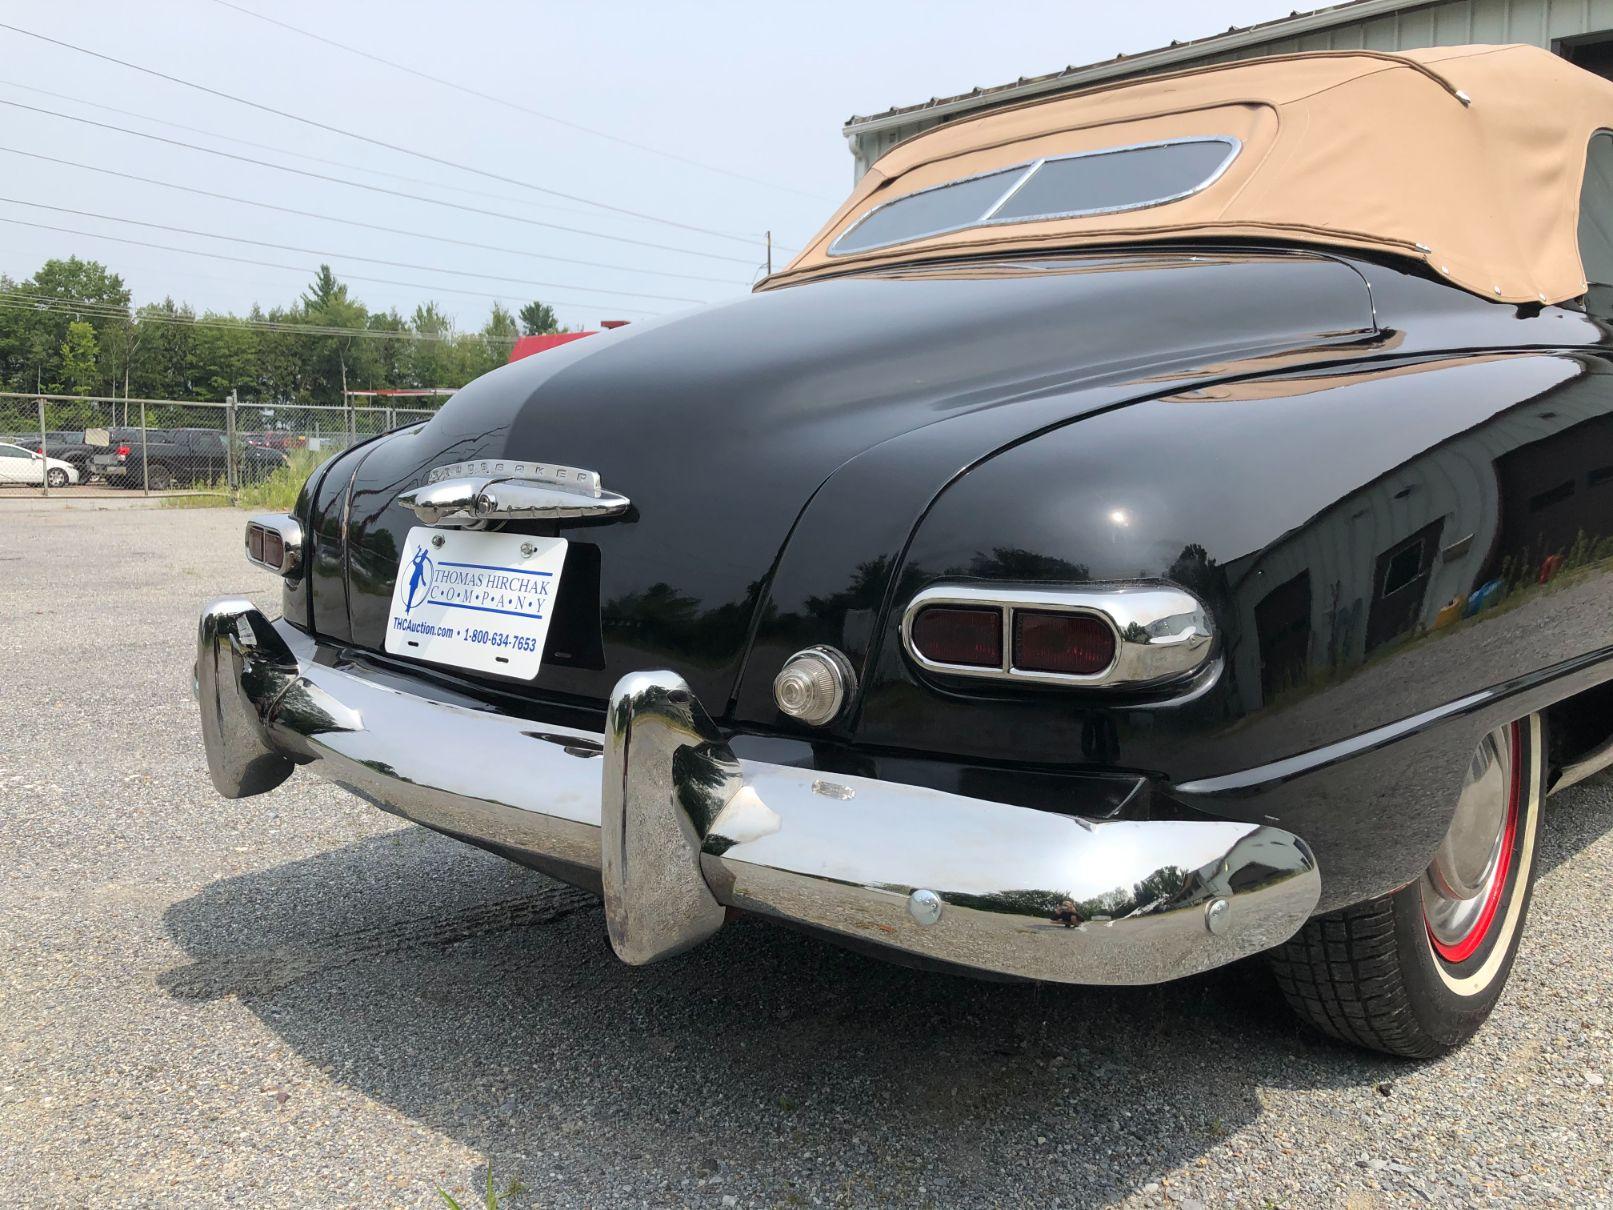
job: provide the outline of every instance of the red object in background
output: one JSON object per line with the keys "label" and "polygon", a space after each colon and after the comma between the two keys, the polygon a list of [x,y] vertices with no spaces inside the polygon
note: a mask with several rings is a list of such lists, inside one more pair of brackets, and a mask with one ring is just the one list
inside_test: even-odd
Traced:
{"label": "red object in background", "polygon": [[1541,586],[1550,582],[1561,568],[1564,558],[1561,554],[1554,554],[1544,559],[1541,565],[1537,581]]}
{"label": "red object in background", "polygon": [[513,362],[534,354],[551,349],[570,342],[596,333],[592,331],[582,331],[537,335],[531,335],[520,337],[513,346],[508,361]]}

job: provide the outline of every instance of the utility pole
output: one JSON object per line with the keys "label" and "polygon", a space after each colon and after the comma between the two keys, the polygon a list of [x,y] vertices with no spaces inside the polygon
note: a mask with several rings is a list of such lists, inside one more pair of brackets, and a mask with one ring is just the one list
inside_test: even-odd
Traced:
{"label": "utility pole", "polygon": [[143,398],[141,402],[140,415],[141,454],[142,478],[142,495],[150,497],[149,477],[148,432],[146,402]]}
{"label": "utility pole", "polygon": [[[125,362],[123,423],[127,427],[129,418],[130,370],[136,340],[135,329],[131,318],[125,325]],[[113,413],[113,427],[116,427],[116,409],[114,404]]]}
{"label": "utility pole", "polygon": [[352,445],[355,440],[354,432],[356,425],[356,419],[352,410],[352,402],[348,392],[348,387],[345,363],[345,352],[339,355],[341,371],[342,393],[342,401],[344,409],[345,445]]}
{"label": "utility pole", "polygon": [[238,400],[237,391],[232,389],[225,402],[226,484],[228,501],[232,507],[236,506],[238,499],[238,445],[237,414]]}
{"label": "utility pole", "polygon": [[41,487],[43,496],[49,497],[49,474],[48,443],[45,432],[46,428],[46,404],[44,398],[40,396],[37,400],[38,422],[40,430],[40,446],[39,451],[41,462]]}
{"label": "utility pole", "polygon": [[772,244],[771,230],[770,229],[765,232],[766,238],[766,271],[768,276],[771,276],[773,271]]}

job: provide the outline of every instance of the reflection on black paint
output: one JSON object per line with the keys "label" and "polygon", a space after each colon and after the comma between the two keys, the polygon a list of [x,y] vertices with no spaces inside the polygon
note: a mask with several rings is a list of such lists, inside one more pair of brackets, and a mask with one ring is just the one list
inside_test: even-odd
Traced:
{"label": "reflection on black paint", "polygon": [[1425,596],[1444,521],[1442,517],[1430,522],[1410,538],[1399,541],[1378,554],[1374,570],[1375,591],[1368,615],[1365,649],[1366,654],[1414,629],[1425,615]]}
{"label": "reflection on black paint", "polygon": [[1260,660],[1260,683],[1262,695],[1268,699],[1281,689],[1300,682],[1307,670],[1311,632],[1311,578],[1308,569],[1274,588],[1256,604],[1254,613]]}
{"label": "reflection on black paint", "polygon": [[763,583],[751,582],[742,601],[702,610],[700,600],[664,582],[657,582],[640,591],[627,593],[606,602],[601,609],[601,626],[606,642],[646,651],[657,651],[696,661],[714,662],[732,653],[736,633],[743,634],[756,607]]}
{"label": "reflection on black paint", "polygon": [[[1168,581],[1188,587],[1208,605],[1217,624],[1220,671],[1212,684],[1172,702],[1106,693],[956,686],[910,692],[921,676],[902,655],[896,616],[884,618],[882,654],[865,690],[857,737],[872,744],[913,744],[962,757],[1030,760],[1067,768],[1153,772],[1172,782],[1221,775],[1324,747],[1613,644],[1613,614],[1583,610],[1554,616],[1553,595],[1613,575],[1613,492],[1590,486],[1613,461],[1613,379],[1599,355],[1524,352],[1513,356],[1467,356],[1232,384],[1091,417],[1013,448],[970,471],[942,494],[912,542],[906,571],[1022,580],[1025,568],[1078,567],[1087,582]],[[1529,502],[1568,479],[1575,493],[1530,511]]]}

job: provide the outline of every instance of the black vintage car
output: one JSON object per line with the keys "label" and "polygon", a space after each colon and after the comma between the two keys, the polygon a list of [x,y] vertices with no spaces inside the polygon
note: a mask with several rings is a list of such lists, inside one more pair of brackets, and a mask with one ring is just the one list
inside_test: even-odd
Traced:
{"label": "black vintage car", "polygon": [[1613,758],[1613,340],[1603,288],[1613,269],[1613,86],[1530,48],[1467,47],[1397,56],[1358,52],[1288,56],[1146,80],[957,120],[891,149],[795,263],[742,301],[581,341],[496,371],[465,388],[430,422],[350,449],[311,477],[293,514],[252,520],[247,557],[284,577],[284,617],[272,621],[243,600],[213,601],[201,614],[197,683],[212,778],[230,798],[265,792],[303,765],[393,812],[601,893],[615,952],[643,964],[696,945],[735,911],[771,917],[892,958],[1002,977],[1077,983],[1159,982],[1263,953],[1299,1012],[1337,1037],[1402,1055],[1432,1056],[1465,1040],[1491,1011],[1517,952],[1533,880],[1542,799]]}

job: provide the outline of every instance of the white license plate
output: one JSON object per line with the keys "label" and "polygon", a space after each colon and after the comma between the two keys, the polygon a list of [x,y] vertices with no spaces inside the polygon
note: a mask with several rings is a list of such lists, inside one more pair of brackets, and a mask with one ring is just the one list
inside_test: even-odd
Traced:
{"label": "white license plate", "polygon": [[385,637],[385,651],[445,665],[525,679],[535,678],[540,668],[553,602],[557,595],[567,544],[565,539],[416,527],[410,529],[400,560]]}

